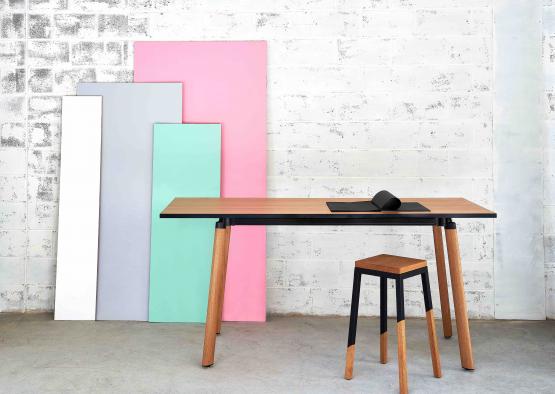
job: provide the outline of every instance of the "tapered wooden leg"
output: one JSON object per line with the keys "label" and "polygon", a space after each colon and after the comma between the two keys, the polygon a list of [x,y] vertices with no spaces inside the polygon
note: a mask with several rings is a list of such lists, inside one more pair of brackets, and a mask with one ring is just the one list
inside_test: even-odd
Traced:
{"label": "tapered wooden leg", "polygon": [[443,244],[442,227],[440,226],[433,226],[433,233],[436,262],[438,280],[443,328],[443,334],[445,338],[451,338],[452,334],[452,327],[450,311],[449,294],[447,280],[447,274],[446,270],[444,248]]}
{"label": "tapered wooden leg", "polygon": [[405,324],[405,320],[397,322],[398,351],[398,359],[399,381],[399,390],[401,394],[405,394],[408,393],[408,381],[406,363],[406,345]]}
{"label": "tapered wooden leg", "polygon": [[436,378],[440,378],[442,377],[440,356],[439,351],[436,333],[433,312],[432,310],[426,312],[426,315],[428,331],[429,343],[432,361],[433,373]]}
{"label": "tapered wooden leg", "polygon": [[451,281],[456,319],[457,331],[460,353],[462,367],[468,370],[474,370],[474,365],[466,302],[465,298],[460,253],[456,225],[454,222],[448,222],[445,227],[447,249],[449,262]]}
{"label": "tapered wooden leg", "polygon": [[435,324],[433,312],[433,307],[428,273],[427,269],[421,275],[424,298],[426,314],[428,333],[429,343],[431,355],[434,376],[438,378],[442,377],[440,358],[435,327]]}
{"label": "tapered wooden leg", "polygon": [[345,368],[344,377],[347,380],[351,380],[353,376],[354,361],[355,353],[355,346],[354,344],[347,347],[346,356],[346,364]]}
{"label": "tapered wooden leg", "polygon": [[211,274],[208,301],[205,329],[204,347],[203,350],[202,367],[208,367],[213,365],[218,324],[220,308],[219,310],[220,293],[223,288],[222,282],[225,275],[225,246],[226,232],[224,222],[220,220],[216,224]]}
{"label": "tapered wooden leg", "polygon": [[387,326],[387,277],[380,277],[380,361],[383,365],[387,363],[387,341],[388,337]]}
{"label": "tapered wooden leg", "polygon": [[219,304],[218,324],[217,329],[217,334],[221,334],[221,327],[223,311],[224,298],[226,278],[227,267],[229,251],[230,240],[231,232],[231,226],[227,226],[225,230],[225,239],[224,258],[223,279],[221,285]]}
{"label": "tapered wooden leg", "polygon": [[388,332],[385,332],[380,334],[380,363],[382,364],[386,364],[388,359],[387,347],[388,343]]}
{"label": "tapered wooden leg", "polygon": [[408,394],[408,380],[406,364],[406,345],[405,324],[404,301],[404,294],[403,281],[397,278],[396,283],[397,323],[398,351],[399,388],[400,394]]}
{"label": "tapered wooden leg", "polygon": [[361,277],[361,273],[355,268],[353,283],[351,307],[349,328],[348,341],[346,356],[346,362],[344,374],[344,378],[348,380],[352,379],[353,375],[355,348],[356,330],[358,314],[359,301]]}

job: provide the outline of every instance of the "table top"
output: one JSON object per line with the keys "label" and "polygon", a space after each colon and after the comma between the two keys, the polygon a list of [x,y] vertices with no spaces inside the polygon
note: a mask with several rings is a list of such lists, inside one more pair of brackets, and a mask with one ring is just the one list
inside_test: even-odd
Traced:
{"label": "table top", "polygon": [[175,198],[160,214],[160,218],[222,218],[241,219],[311,218],[330,219],[399,218],[496,218],[496,213],[469,201],[463,198],[401,198],[401,202],[419,202],[431,211],[427,212],[399,212],[393,211],[371,212],[331,212],[325,202],[345,202],[364,201],[369,199],[362,197],[360,198]]}

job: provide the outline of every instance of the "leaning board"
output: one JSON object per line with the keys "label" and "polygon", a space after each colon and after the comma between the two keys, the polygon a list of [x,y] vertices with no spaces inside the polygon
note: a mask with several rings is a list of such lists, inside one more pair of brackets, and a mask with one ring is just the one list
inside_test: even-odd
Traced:
{"label": "leaning board", "polygon": [[77,90],[79,95],[103,95],[101,194],[97,307],[96,320],[130,320],[147,321],[148,315],[150,240],[152,161],[152,124],[159,122],[177,123],[181,121],[182,87],[180,83],[147,83],[143,84],[123,83],[79,83]]}
{"label": "leaning board", "polygon": [[[219,123],[222,127],[222,170],[221,197],[266,197],[266,41],[235,41],[215,42],[199,42],[135,42],[134,53],[134,81],[139,82],[173,82],[178,81],[183,83],[183,123]],[[233,226],[231,237],[223,313],[223,320],[265,321],[265,277],[266,241],[265,228],[261,226],[253,227]]]}
{"label": "leaning board", "polygon": [[97,272],[99,209],[101,138],[102,97],[97,96],[91,97],[66,96],[62,97],[62,128],[58,229],[55,309],[54,320],[95,320]]}
{"label": "leaning board", "polygon": [[176,196],[189,197],[220,197],[220,187],[221,128],[219,124],[156,124],[154,128],[153,159],[151,254],[150,279],[149,322],[205,322],[215,223],[215,219],[188,219],[169,221],[160,218],[159,214]]}

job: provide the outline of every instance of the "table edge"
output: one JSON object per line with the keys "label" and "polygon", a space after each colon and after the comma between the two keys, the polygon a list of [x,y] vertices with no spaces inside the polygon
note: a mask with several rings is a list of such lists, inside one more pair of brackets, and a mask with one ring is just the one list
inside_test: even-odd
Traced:
{"label": "table edge", "polygon": [[266,214],[193,214],[171,213],[160,213],[159,218],[197,218],[230,219],[333,219],[390,219],[395,218],[400,219],[419,218],[417,219],[452,218],[497,218],[497,213],[493,212],[489,213],[393,213],[389,214],[385,213],[363,214],[359,213],[347,214]]}

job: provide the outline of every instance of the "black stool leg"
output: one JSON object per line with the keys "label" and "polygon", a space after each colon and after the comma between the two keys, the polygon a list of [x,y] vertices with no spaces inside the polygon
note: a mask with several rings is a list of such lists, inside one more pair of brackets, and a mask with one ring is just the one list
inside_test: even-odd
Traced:
{"label": "black stool leg", "polygon": [[400,278],[396,278],[396,293],[397,315],[397,326],[398,348],[398,359],[399,381],[400,393],[404,394],[408,393],[408,383],[406,363],[406,346],[405,323],[404,298],[404,291],[403,280]]}
{"label": "black stool leg", "polygon": [[440,358],[435,327],[435,322],[433,314],[433,310],[430,286],[428,272],[427,268],[421,275],[425,306],[429,341],[434,376],[438,378],[442,377]]}
{"label": "black stool leg", "polygon": [[387,277],[380,277],[380,361],[383,365],[387,363],[387,344],[388,340],[387,325]]}
{"label": "black stool leg", "polygon": [[361,271],[355,267],[354,274],[351,307],[347,350],[346,357],[346,363],[344,375],[344,378],[348,380],[352,379],[355,353],[355,342],[358,313],[361,278]]}

